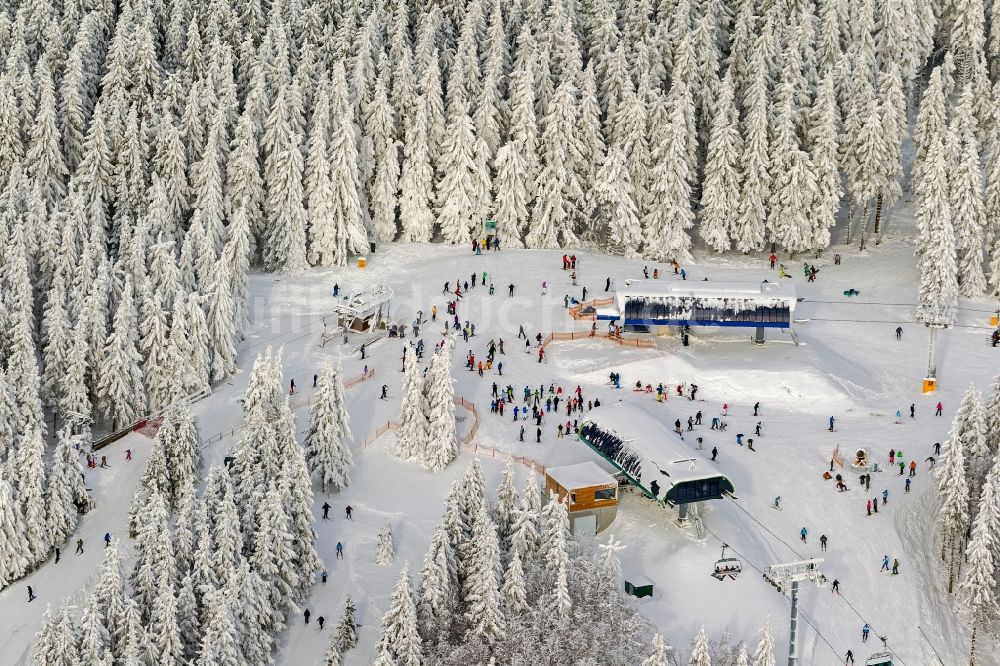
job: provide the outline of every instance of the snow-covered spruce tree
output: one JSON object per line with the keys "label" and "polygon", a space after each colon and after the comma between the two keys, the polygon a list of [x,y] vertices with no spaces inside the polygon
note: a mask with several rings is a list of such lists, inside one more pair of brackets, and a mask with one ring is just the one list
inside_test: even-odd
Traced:
{"label": "snow-covered spruce tree", "polygon": [[464,618],[467,626],[467,636],[478,636],[489,644],[495,644],[505,635],[506,623],[502,610],[500,590],[501,578],[500,550],[495,527],[484,498],[476,514],[472,527],[471,547],[474,553],[472,567],[465,572],[465,587],[463,596],[466,610]]}
{"label": "snow-covered spruce tree", "polygon": [[881,117],[881,129],[886,152],[881,156],[879,181],[882,189],[877,192],[874,225],[875,244],[880,244],[882,231],[881,220],[884,207],[893,204],[902,195],[901,180],[903,174],[902,151],[902,143],[908,130],[908,123],[904,85],[900,68],[896,63],[891,63],[888,72],[884,73],[879,88],[879,103],[878,112]]}
{"label": "snow-covered spruce tree", "polygon": [[149,404],[152,409],[157,410],[167,405],[173,396],[175,369],[167,365],[176,359],[168,359],[168,341],[167,314],[162,305],[162,298],[158,292],[154,292],[148,278],[140,290],[140,311],[138,348],[142,357],[142,366],[144,370],[144,381],[149,399]]}
{"label": "snow-covered spruce tree", "polygon": [[943,466],[938,476],[938,488],[941,499],[941,507],[938,517],[938,523],[942,545],[942,560],[948,563],[948,590],[950,594],[953,589],[957,543],[968,528],[968,485],[965,473],[965,465],[964,444],[961,439],[959,431],[961,425],[957,414],[944,453],[945,458]]}
{"label": "snow-covered spruce tree", "polygon": [[608,247],[616,252],[621,252],[627,257],[636,257],[642,240],[642,228],[638,215],[638,208],[629,170],[626,163],[626,155],[621,145],[616,143],[610,146],[597,172],[596,182],[590,193],[593,202],[592,207],[596,208],[598,217],[602,224],[608,228]]}
{"label": "snow-covered spruce tree", "polygon": [[722,82],[716,102],[718,107],[712,122],[708,145],[708,152],[705,169],[704,189],[701,200],[702,206],[699,234],[704,241],[717,252],[727,252],[732,244],[733,224],[738,207],[740,192],[739,160],[743,147],[738,125],[738,110],[735,104],[732,78],[728,73]]}
{"label": "snow-covered spruce tree", "polygon": [[18,223],[12,232],[13,246],[9,250],[14,258],[7,265],[14,277],[9,277],[4,300],[8,303],[10,327],[4,336],[7,343],[7,375],[17,409],[15,413],[17,420],[13,425],[16,433],[25,433],[45,427],[39,391],[40,383],[33,329],[32,299],[23,239],[23,227]]}
{"label": "snow-covered spruce tree", "polygon": [[814,221],[812,247],[818,250],[825,248],[830,244],[830,231],[835,224],[843,192],[838,159],[838,138],[840,119],[833,74],[829,71],[820,82],[817,95],[812,112],[812,123],[808,133],[811,146],[811,158],[815,170],[816,190],[812,217]]}
{"label": "snow-covered spruce tree", "polygon": [[951,208],[959,254],[959,268],[958,272],[962,295],[975,298],[982,295],[986,289],[986,279],[983,269],[986,222],[982,183],[982,172],[976,132],[977,126],[972,107],[973,95],[971,84],[965,85],[950,128],[949,148],[955,152],[956,168],[951,175]]}
{"label": "snow-covered spruce tree", "polygon": [[136,323],[137,317],[131,281],[126,279],[114,317],[111,331],[105,348],[101,374],[98,378],[96,389],[99,403],[105,415],[111,419],[113,427],[129,424],[144,412],[146,399],[145,390],[141,374],[141,356],[137,348]]}
{"label": "snow-covered spruce tree", "polygon": [[711,666],[711,653],[708,638],[703,625],[702,625],[693,642],[691,655],[688,662],[688,666]]}
{"label": "snow-covered spruce tree", "polygon": [[236,371],[236,315],[230,266],[225,260],[221,259],[216,262],[211,289],[212,296],[208,318],[208,331],[210,343],[211,372],[210,376],[212,381],[218,383]]}
{"label": "snow-covered spruce tree", "polygon": [[468,111],[468,105],[464,98],[456,97],[450,108],[447,128],[442,146],[438,169],[441,175],[436,188],[436,203],[438,211],[438,222],[444,240],[452,244],[466,245],[472,240],[473,230],[478,235],[477,203],[476,186],[478,176],[473,155],[475,139],[473,123]]}
{"label": "snow-covered spruce tree", "polygon": [[29,561],[34,565],[47,557],[51,543],[46,521],[44,443],[41,433],[37,428],[24,434],[19,443],[16,455],[17,481],[17,491],[23,522],[24,533],[30,552]]}
{"label": "snow-covered spruce tree", "polygon": [[994,379],[993,388],[990,397],[986,405],[987,433],[987,443],[990,448],[991,453],[995,455],[1000,448],[1000,374]]}
{"label": "snow-covered spruce tree", "polygon": [[141,615],[145,618],[150,618],[156,600],[162,593],[161,584],[165,575],[172,586],[174,569],[174,556],[170,531],[170,523],[166,500],[160,492],[154,492],[149,495],[148,501],[142,512],[142,517],[135,540],[135,564],[130,579]]}
{"label": "snow-covered spruce tree", "polygon": [[792,112],[792,101],[788,99],[780,105],[777,112],[776,129],[772,143],[770,161],[777,174],[772,184],[769,203],[774,240],[779,243],[791,254],[809,249],[812,245],[813,235],[813,224],[810,216],[817,193],[814,167],[808,154],[801,148],[796,134]]}
{"label": "snow-covered spruce tree", "polygon": [[974,385],[970,385],[965,394],[954,419],[954,425],[958,438],[962,441],[965,466],[965,476],[968,487],[970,521],[976,517],[982,486],[986,481],[993,456],[987,441],[987,423],[982,394]]}
{"label": "snow-covered spruce tree", "polygon": [[220,261],[224,263],[229,276],[232,302],[234,310],[233,326],[237,332],[242,331],[250,323],[248,277],[250,267],[252,240],[250,215],[246,205],[241,205],[232,210],[228,232],[228,239],[222,250]]}
{"label": "snow-covered spruce tree", "polygon": [[46,666],[57,663],[60,658],[56,647],[57,623],[53,616],[51,605],[47,605],[42,617],[41,627],[34,637],[33,646],[32,663]]}
{"label": "snow-covered spruce tree", "polygon": [[[995,122],[993,126],[988,143],[988,159],[986,171],[985,208],[988,225],[986,238],[991,242],[987,247],[987,254],[986,259],[989,266],[989,280],[992,287],[990,292],[993,296],[1000,294],[1000,122]],[[996,34],[1000,35],[999,29]]]}
{"label": "snow-covered spruce tree", "polygon": [[91,594],[89,600],[85,603],[80,625],[80,648],[81,658],[85,663],[103,666],[112,666],[113,658],[109,649],[111,640],[107,627],[103,624],[101,611],[97,604],[96,595]]}
{"label": "snow-covered spruce tree", "polygon": [[195,192],[194,208],[201,212],[201,217],[209,244],[215,254],[221,250],[225,234],[223,222],[225,213],[223,198],[223,187],[224,179],[223,170],[224,150],[228,150],[228,140],[225,124],[225,110],[220,107],[212,113],[207,139],[201,160],[191,166],[193,188]]}
{"label": "snow-covered spruce tree", "polygon": [[404,156],[400,180],[400,218],[402,222],[402,233],[401,240],[412,242],[426,242],[432,239],[434,217],[430,204],[433,194],[433,173],[430,160],[430,121],[427,98],[421,95],[415,103],[415,113],[405,124]]}
{"label": "snow-covered spruce tree", "polygon": [[79,508],[86,508],[89,499],[83,479],[83,470],[79,458],[74,449],[74,439],[67,427],[60,431],[57,445],[53,458],[46,491],[46,522],[49,540],[54,545],[62,544],[75,527],[78,519]]}
{"label": "snow-covered spruce tree", "polygon": [[80,658],[79,639],[79,631],[74,618],[72,606],[68,603],[64,603],[60,609],[56,629],[54,644],[56,658],[53,663],[79,663]]}
{"label": "snow-covered spruce tree", "polygon": [[734,247],[744,254],[762,249],[765,243],[768,220],[767,204],[771,187],[770,162],[768,150],[768,102],[766,77],[766,64],[755,51],[752,69],[752,77],[746,98],[743,134],[744,143],[740,161],[741,185],[737,219],[734,228]]}
{"label": "snow-covered spruce tree", "polygon": [[0,367],[0,466],[4,465],[7,461],[16,451],[16,413],[17,407],[10,389],[7,374]]}
{"label": "snow-covered spruce tree", "polygon": [[508,617],[515,618],[523,616],[529,609],[527,590],[527,581],[520,553],[514,547],[508,557],[508,564],[504,574],[500,592],[503,610]]}
{"label": "snow-covered spruce tree", "polygon": [[223,590],[215,590],[206,595],[206,602],[208,606],[206,630],[202,640],[198,661],[199,664],[235,664],[244,662],[241,646],[240,632],[234,617],[234,599]]}
{"label": "snow-covered spruce tree", "polygon": [[420,633],[426,643],[435,643],[446,636],[452,619],[452,609],[457,597],[457,590],[453,589],[453,580],[457,580],[457,563],[455,550],[450,541],[446,514],[436,528],[423,562],[417,596],[417,609]]}
{"label": "snow-covered spruce tree", "polygon": [[350,596],[345,599],[343,612],[334,629],[334,636],[331,642],[336,645],[340,653],[354,648],[358,643],[356,612],[356,607]]}
{"label": "snow-covered spruce tree", "polygon": [[578,240],[574,230],[581,213],[585,197],[577,170],[583,158],[581,143],[577,134],[575,89],[571,82],[565,80],[556,90],[545,115],[540,146],[541,166],[536,183],[537,194],[531,227],[525,237],[525,243],[529,248],[544,249],[575,246]]}
{"label": "snow-covered spruce tree", "polygon": [[[154,226],[154,234],[163,232],[163,241],[176,241],[181,230],[181,222],[188,209],[190,189],[188,183],[187,156],[180,132],[175,124],[173,115],[167,110],[157,124],[154,140],[154,154],[152,162],[154,188],[162,188],[161,197],[155,200],[165,207],[154,214],[162,215],[163,230],[157,230]],[[85,151],[84,161],[87,155]]]}
{"label": "snow-covered spruce tree", "polygon": [[323,661],[323,666],[342,666],[343,660],[342,653],[336,643],[336,636],[333,635],[324,654]]}
{"label": "snow-covered spruce tree", "polygon": [[148,631],[153,658],[162,663],[173,663],[183,658],[183,648],[178,621],[178,601],[175,595],[175,586],[171,575],[174,571],[165,569],[162,573],[158,585],[159,593],[153,601]]}
{"label": "snow-covered spruce tree", "polygon": [[529,475],[526,479],[520,498],[520,503],[515,518],[511,540],[511,546],[519,552],[526,567],[530,564],[537,553],[539,548],[539,522],[541,506],[541,499],[537,482]]}
{"label": "snow-covered spruce tree", "polygon": [[41,331],[42,351],[44,366],[42,392],[50,403],[58,402],[62,396],[60,380],[67,373],[69,347],[71,343],[70,332],[70,322],[67,312],[67,288],[65,276],[61,267],[57,267],[48,292],[42,319]]}
{"label": "snow-covered spruce tree", "polygon": [[930,152],[935,142],[942,137],[946,129],[947,117],[941,67],[935,67],[931,72],[927,86],[924,90],[913,130],[914,158],[911,190],[920,193],[922,185],[922,178]]}
{"label": "snow-covered spruce tree", "polygon": [[264,496],[264,502],[259,511],[259,528],[252,538],[254,543],[253,552],[250,558],[251,567],[260,575],[265,584],[267,596],[273,614],[270,628],[274,632],[278,632],[285,627],[285,617],[294,605],[294,591],[300,584],[299,574],[294,569],[295,558],[288,516],[283,507],[282,493],[276,488],[272,487]]}
{"label": "snow-covered spruce tree", "polygon": [[939,136],[933,143],[927,155],[927,165],[922,177],[918,194],[918,224],[917,253],[920,270],[920,281],[918,291],[918,319],[930,325],[948,325],[952,323],[958,291],[957,276],[956,242],[950,203],[948,178],[951,168],[943,140]]}
{"label": "snow-covered spruce tree", "polygon": [[484,500],[487,500],[485,475],[481,464],[478,458],[474,457],[463,475],[460,503],[464,521],[465,536],[471,537],[474,517],[481,507]]}
{"label": "snow-covered spruce tree", "polygon": [[498,539],[502,549],[505,550],[509,547],[519,501],[519,497],[515,485],[515,478],[513,466],[513,459],[508,458],[497,491],[496,524]]}
{"label": "snow-covered spruce tree", "polygon": [[671,650],[670,646],[666,642],[660,633],[656,633],[653,638],[650,656],[642,662],[642,666],[669,666],[669,661]]}
{"label": "snow-covered spruce tree", "polygon": [[292,116],[296,113],[287,83],[279,88],[268,120],[264,140],[269,150],[266,161],[265,178],[267,197],[265,208],[267,215],[267,233],[263,250],[265,266],[270,270],[294,272],[306,269],[306,217],[302,185],[303,159],[300,146],[300,137],[295,133]]}
{"label": "snow-covered spruce tree", "polygon": [[390,597],[388,609],[381,620],[380,637],[375,647],[375,659],[372,663],[380,666],[421,666],[423,662],[422,642],[417,629],[417,620],[415,604],[409,576],[409,564],[406,562]]}
{"label": "snow-covered spruce tree", "polygon": [[218,474],[221,487],[221,495],[215,507],[212,540],[216,555],[214,563],[216,578],[222,587],[234,583],[241,585],[246,581],[235,581],[244,559],[243,555],[244,539],[240,529],[239,516],[235,502],[233,487],[228,471],[222,466]]}
{"label": "snow-covered spruce tree", "polygon": [[529,198],[528,163],[513,143],[506,143],[498,149],[494,163],[496,175],[493,181],[493,190],[494,194],[492,210],[493,216],[497,223],[497,235],[502,239],[505,246],[514,248],[523,247],[522,236],[528,225],[529,215]]}
{"label": "snow-covered spruce tree", "polygon": [[183,401],[174,404],[165,415],[165,419],[161,429],[169,423],[174,432],[172,437],[168,437],[164,442],[166,455],[168,463],[169,491],[166,496],[171,506],[177,507],[187,484],[197,482],[201,466],[200,440],[197,422],[189,405]]}
{"label": "snow-covered spruce tree", "polygon": [[572,602],[568,587],[569,565],[568,543],[571,539],[567,506],[560,499],[552,492],[542,512],[543,525],[541,558],[546,582],[552,588],[544,595],[542,604],[554,623],[560,624],[568,621],[572,608]]}
{"label": "snow-covered spruce tree", "polygon": [[0,589],[7,587],[10,583],[22,576],[29,569],[31,555],[29,545],[26,539],[21,510],[17,499],[13,497],[11,485],[3,477],[6,471],[0,468]]}
{"label": "snow-covered spruce tree", "polygon": [[423,383],[419,366],[416,362],[407,363],[404,369],[403,386],[403,395],[400,414],[395,455],[403,460],[413,460],[423,453],[425,447],[427,422],[422,409],[423,399],[422,395]]}
{"label": "snow-covered spruce tree", "polygon": [[970,663],[976,663],[976,641],[977,633],[980,628],[988,630],[1000,617],[1000,605],[997,600],[995,589],[995,567],[994,554],[997,528],[996,521],[998,503],[993,480],[987,480],[983,487],[979,500],[979,511],[972,525],[971,538],[965,552],[968,566],[965,579],[960,585],[964,605],[971,622],[971,634]]}
{"label": "snow-covered spruce tree", "polygon": [[315,548],[316,535],[313,526],[314,497],[312,483],[302,449],[295,439],[295,419],[286,399],[279,412],[279,420],[276,430],[277,455],[282,461],[277,481],[282,490],[285,507],[289,520],[289,527],[292,537],[293,561],[299,584],[295,590],[297,598],[303,598],[317,575],[323,567]]}
{"label": "snow-covered spruce tree", "polygon": [[323,492],[327,492],[328,484],[336,492],[350,485],[350,469],[353,463],[353,457],[349,445],[351,435],[349,415],[344,404],[344,390],[340,372],[334,370],[328,363],[321,371],[317,396],[310,408],[310,418],[304,441],[305,458],[312,477],[320,482]]}
{"label": "snow-covered spruce tree", "polygon": [[[580,92],[579,112],[580,138],[583,152],[582,175],[583,183],[589,183],[594,180],[596,169],[606,151],[606,144],[601,126],[601,110],[598,98],[593,61],[591,61],[584,72]],[[640,165],[645,169],[642,193],[648,191],[649,148],[645,135],[641,141],[644,162]],[[636,201],[641,215],[645,201]]]}
{"label": "snow-covered spruce tree", "polygon": [[[184,323],[182,329],[176,328],[181,312],[175,312],[173,319],[174,328],[170,334],[186,353],[182,353],[181,358],[185,361],[189,371],[185,380],[185,387],[188,393],[196,393],[210,389],[210,342],[208,326],[204,309],[201,304],[206,300],[196,291],[188,295],[185,303],[178,305],[183,307],[183,315]],[[186,331],[186,337],[180,337]]]}
{"label": "snow-covered spruce tree", "polygon": [[388,98],[389,63],[381,59],[380,64],[381,70],[376,80],[371,101],[366,109],[365,124],[365,133],[372,139],[374,151],[375,174],[371,189],[370,201],[372,225],[377,239],[384,242],[393,240],[397,234],[396,214],[400,173],[399,149],[401,145],[397,138],[395,118],[397,110],[393,106]]}
{"label": "snow-covered spruce tree", "polygon": [[422,408],[426,422],[425,437],[422,454],[418,454],[420,464],[432,471],[441,471],[459,455],[459,445],[456,430],[453,380],[451,371],[454,337],[446,337],[443,347],[432,357],[424,383]]}
{"label": "snow-covered spruce tree", "polygon": [[248,112],[244,112],[236,127],[227,164],[227,211],[231,228],[234,223],[232,218],[236,209],[245,209],[251,229],[251,248],[258,248],[257,242],[264,237],[262,206],[265,196],[263,180],[260,169],[260,150],[252,119]]}
{"label": "snow-covered spruce tree", "polygon": [[759,633],[760,638],[756,648],[753,654],[753,666],[776,666],[776,662],[774,656],[774,643],[769,622],[765,622]]}
{"label": "snow-covered spruce tree", "polygon": [[[352,115],[346,113],[338,115],[331,137],[329,155],[329,182],[331,195],[329,201],[328,218],[314,220],[317,230],[310,227],[310,239],[320,247],[311,249],[316,265],[346,265],[348,254],[363,254],[367,252],[367,238],[361,201],[361,178],[358,168],[357,139]],[[347,96],[347,86],[341,68],[335,64],[332,80],[332,94],[334,98],[344,100]]]}
{"label": "snow-covered spruce tree", "polygon": [[167,460],[167,449],[172,441],[176,436],[176,427],[169,418],[165,418],[164,422],[159,429],[152,449],[133,499],[129,515],[129,530],[131,534],[137,534],[142,522],[141,515],[152,494],[159,494],[168,497],[172,495],[169,474],[169,464]]}
{"label": "snow-covered spruce tree", "polygon": [[378,545],[375,560],[376,563],[383,566],[387,566],[393,563],[395,554],[390,523],[389,525],[388,521],[378,533]]}
{"label": "snow-covered spruce tree", "polygon": [[[648,209],[651,150],[647,136],[649,123],[645,98],[648,91],[640,90],[636,92],[627,91],[618,110],[620,119],[616,121],[615,133],[608,143],[620,146],[624,154],[637,211],[641,215]],[[581,173],[581,179],[584,184],[594,179],[594,169],[590,169]],[[588,156],[592,150],[588,148],[584,152]]]}
{"label": "snow-covered spruce tree", "polygon": [[686,230],[693,226],[694,214],[691,206],[689,173],[686,152],[686,121],[683,114],[683,107],[679,104],[670,114],[670,120],[661,137],[654,137],[652,183],[650,192],[651,206],[643,221],[643,256],[654,261],[685,261],[691,256],[689,251],[691,242]]}
{"label": "snow-covered spruce tree", "polygon": [[52,76],[47,60],[42,58],[35,69],[34,76],[38,98],[37,112],[28,134],[28,148],[25,155],[25,164],[31,177],[41,188],[47,207],[51,209],[66,193],[65,179],[68,173],[64,158],[63,148],[60,144],[60,133],[57,121],[57,113],[54,88]]}
{"label": "snow-covered spruce tree", "polygon": [[104,550],[104,557],[98,572],[98,581],[92,593],[100,614],[99,622],[109,638],[107,648],[117,658],[123,653],[126,634],[125,620],[127,603],[129,599],[126,592],[120,552],[117,538],[113,540]]}

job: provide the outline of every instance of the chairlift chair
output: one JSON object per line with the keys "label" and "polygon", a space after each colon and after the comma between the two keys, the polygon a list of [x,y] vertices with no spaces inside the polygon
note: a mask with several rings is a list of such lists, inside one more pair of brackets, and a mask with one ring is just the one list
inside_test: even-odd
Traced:
{"label": "chairlift chair", "polygon": [[865,666],[893,666],[892,656],[892,652],[882,652],[871,655],[865,662]]}
{"label": "chairlift chair", "polygon": [[729,548],[727,544],[723,544],[721,557],[715,564],[712,576],[721,581],[728,577],[734,581],[742,571],[742,563],[740,559],[735,557],[726,557],[724,552]]}

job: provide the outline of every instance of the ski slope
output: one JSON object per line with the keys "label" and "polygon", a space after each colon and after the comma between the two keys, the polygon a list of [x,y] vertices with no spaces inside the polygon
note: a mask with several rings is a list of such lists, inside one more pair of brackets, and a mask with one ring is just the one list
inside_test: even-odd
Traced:
{"label": "ski slope", "polygon": [[[490,489],[495,488],[506,454],[525,455],[547,466],[599,459],[574,437],[556,439],[556,419],[547,419],[541,444],[534,444],[534,422],[526,422],[526,442],[519,442],[510,404],[504,418],[489,412],[491,383],[511,384],[519,398],[525,386],[560,385],[567,393],[580,384],[585,398],[634,403],[668,425],[702,410],[705,448],[719,447],[718,468],[735,482],[738,499],[703,504],[704,536],[675,524],[673,512],[626,493],[610,533],[624,542],[623,571],[654,580],[656,593],[639,607],[682,654],[702,623],[712,639],[753,640],[766,615],[771,619],[782,664],[788,628],[788,602],[754,571],[775,563],[822,556],[827,577],[840,580],[841,595],[806,585],[801,592],[800,664],[839,665],[849,647],[859,663],[879,646],[873,634],[886,635],[900,665],[957,664],[967,659],[968,634],[942,587],[933,529],[937,494],[924,462],[935,441],[944,441],[953,413],[970,381],[986,391],[1000,364],[1000,351],[987,345],[989,301],[961,301],[960,326],[940,334],[939,392],[931,397],[919,394],[926,363],[927,332],[912,322],[917,279],[910,242],[893,238],[862,255],[838,245],[844,263],[832,266],[832,251],[815,262],[820,271],[816,284],[804,281],[800,262],[786,261],[801,299],[796,311],[799,346],[785,332],[769,331],[765,347],[750,346],[751,329],[692,331],[691,346],[682,347],[678,338],[661,338],[654,349],[623,348],[598,338],[552,344],[541,365],[533,348],[536,332],[589,330],[590,322],[571,320],[564,307],[563,294],[602,297],[606,276],[620,282],[641,275],[644,262],[578,252],[578,287],[560,267],[562,252],[510,250],[476,256],[463,247],[391,244],[378,250],[366,269],[318,270],[297,276],[253,275],[251,325],[239,347],[239,373],[194,406],[203,440],[206,466],[221,463],[239,438],[240,399],[255,355],[267,347],[282,348],[286,383],[294,377],[299,390],[292,398],[300,431],[305,429],[313,376],[326,360],[341,364],[347,377],[374,368],[375,376],[348,391],[356,460],[350,489],[328,496],[316,491],[317,546],[330,574],[326,585],[317,582],[307,603],[314,619],[307,627],[298,613],[279,642],[278,664],[319,664],[347,593],[357,601],[361,644],[346,655],[346,664],[368,664],[389,592],[405,560],[418,572],[451,481],[463,472],[471,452],[437,475],[391,458],[392,432],[362,448],[367,436],[400,412],[402,340],[386,338],[370,346],[365,361],[353,351],[357,343],[320,345],[324,316],[331,313],[334,282],[347,294],[378,282],[393,288],[392,319],[406,322],[437,304],[440,320],[422,331],[428,349],[441,338],[445,308],[444,283],[487,272],[497,287],[494,296],[478,285],[459,304],[460,319],[476,323],[476,337],[455,346],[455,394],[477,403],[480,422],[477,440]],[[86,472],[98,507],[83,519],[57,565],[52,562],[0,593],[0,665],[25,663],[46,605],[77,600],[99,566],[105,531],[121,538],[127,560],[126,515],[152,440],[134,433],[104,450],[112,467]],[[842,494],[821,477],[837,444],[844,450],[865,446],[884,467],[890,446],[920,465],[911,494],[903,495],[904,480],[891,470],[874,476],[870,496],[859,489],[852,472],[844,472],[850,489]],[[763,257],[712,257],[685,266],[689,281],[754,281],[778,279]],[[489,338],[505,340],[504,374],[482,377],[462,367],[467,349],[484,358]],[[723,540],[744,557],[744,574],[736,581],[718,582],[709,575]],[[392,567],[374,564],[377,531],[388,521],[398,554]],[[637,382],[670,385],[672,396],[664,403],[627,389]],[[865,499],[889,489],[889,504],[874,517],[865,515]],[[676,398],[674,385],[698,383],[698,401]],[[901,561],[899,577],[878,572],[883,554]],[[708,430],[724,403],[729,405],[727,432]],[[756,454],[734,444],[736,432],[755,439]],[[914,402],[918,418],[894,424],[896,409],[906,413]],[[623,390],[615,391],[606,381],[610,371],[621,372]],[[522,323],[531,340],[532,354],[516,336]],[[861,625],[872,625],[873,639],[861,645]],[[468,414],[458,409],[460,434],[468,431]],[[83,556],[71,553],[77,536],[86,542]],[[332,504],[331,521],[320,520],[323,502]],[[829,552],[819,553],[819,535],[829,536]],[[32,585],[38,599],[27,605],[25,585]],[[346,547],[343,561],[334,558],[338,540]],[[944,403],[944,417],[932,416],[938,399]],[[314,620],[322,614],[329,624],[321,633]],[[661,280],[679,280],[660,264]],[[354,521],[344,519],[343,507],[354,506]],[[694,447],[694,437],[688,436],[674,447]],[[809,529],[808,544],[797,539],[803,525]],[[782,496],[782,512],[770,508],[776,495]],[[850,300],[841,293],[851,287],[862,292]],[[757,420],[762,420],[763,437],[752,435]],[[826,430],[830,415],[836,416],[836,432]],[[755,401],[762,403],[759,418],[751,414]],[[903,326],[902,341],[895,341],[895,326]],[[391,399],[378,400],[384,383]],[[518,466],[518,485],[529,470]]]}

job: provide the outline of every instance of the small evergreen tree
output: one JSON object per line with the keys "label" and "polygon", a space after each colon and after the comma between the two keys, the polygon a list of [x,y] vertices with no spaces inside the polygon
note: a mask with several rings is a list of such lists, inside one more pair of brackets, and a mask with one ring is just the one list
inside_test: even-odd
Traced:
{"label": "small evergreen tree", "polygon": [[688,666],[711,666],[711,656],[709,642],[703,624],[693,642],[692,651],[690,658],[688,662]]}
{"label": "small evergreen tree", "polygon": [[649,657],[642,662],[642,666],[669,666],[669,660],[671,649],[660,633],[656,633],[653,638],[652,645],[652,650]]}
{"label": "small evergreen tree", "polygon": [[394,559],[394,550],[391,527],[388,521],[378,533],[378,546],[376,556],[376,563],[383,566],[387,566],[393,563]]}
{"label": "small evergreen tree", "polygon": [[759,641],[753,655],[753,666],[776,666],[776,662],[774,656],[774,644],[769,622],[765,622],[759,633],[760,637]]}

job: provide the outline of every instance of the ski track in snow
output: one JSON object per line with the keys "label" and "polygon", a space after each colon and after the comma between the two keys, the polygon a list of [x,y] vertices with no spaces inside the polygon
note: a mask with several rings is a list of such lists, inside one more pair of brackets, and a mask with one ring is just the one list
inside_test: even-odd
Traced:
{"label": "ski track in snow", "polygon": [[[295,377],[300,400],[311,395],[311,378],[325,360],[341,363],[347,376],[357,375],[366,363],[377,375],[347,392],[355,445],[352,485],[339,494],[316,493],[317,548],[329,572],[328,584],[316,583],[306,603],[314,620],[307,627],[296,612],[279,640],[276,663],[300,666],[319,664],[348,593],[356,600],[361,627],[359,647],[346,654],[346,665],[368,664],[388,595],[405,560],[410,562],[414,585],[451,481],[460,476],[472,458],[468,453],[437,476],[391,457],[391,431],[363,450],[360,443],[385,420],[398,418],[401,341],[389,338],[371,346],[367,360],[334,342],[319,348],[323,316],[330,312],[332,283],[348,293],[376,281],[394,288],[393,317],[404,322],[437,303],[440,320],[422,331],[428,349],[440,338],[445,310],[444,281],[468,280],[472,271],[495,273],[496,295],[477,285],[459,305],[459,314],[476,322],[478,335],[455,349],[455,394],[476,402],[480,413],[479,447],[498,451],[481,458],[490,491],[496,488],[506,452],[528,456],[548,466],[598,459],[574,438],[555,438],[556,419],[548,418],[541,446],[534,443],[534,422],[526,421],[526,443],[519,443],[509,404],[503,418],[489,413],[490,384],[512,384],[519,398],[525,385],[562,384],[565,393],[581,384],[586,399],[634,401],[666,424],[703,410],[705,453],[719,446],[719,469],[735,481],[739,505],[805,557],[819,556],[819,534],[831,537],[823,568],[830,579],[839,578],[844,595],[908,666],[939,663],[917,627],[922,627],[947,666],[965,662],[968,636],[942,588],[933,524],[936,491],[923,463],[934,441],[943,441],[962,393],[971,381],[985,390],[1000,361],[1000,354],[983,345],[986,330],[954,329],[940,335],[939,394],[920,396],[927,339],[922,326],[904,323],[903,341],[894,340],[895,323],[873,323],[869,320],[912,318],[912,308],[877,304],[913,302],[916,279],[911,243],[889,239],[863,255],[838,245],[844,264],[835,267],[826,252],[817,283],[806,284],[794,260],[786,263],[803,300],[795,316],[811,320],[796,327],[803,345],[795,347],[782,332],[769,331],[770,345],[751,348],[747,334],[694,331],[687,349],[674,338],[661,339],[654,350],[626,349],[596,339],[551,344],[546,364],[536,363],[534,333],[589,329],[590,322],[572,322],[563,309],[563,294],[603,296],[604,279],[640,276],[644,262],[578,252],[580,286],[571,287],[568,272],[559,271],[561,251],[505,251],[474,258],[464,247],[389,244],[364,269],[318,270],[295,276],[252,275],[252,325],[239,345],[239,372],[194,406],[203,439],[241,424],[239,403],[255,354],[284,345],[285,383]],[[709,532],[699,541],[692,528],[676,527],[674,513],[627,494],[609,532],[627,545],[622,557],[625,575],[640,573],[654,581],[656,592],[638,605],[683,655],[702,622],[714,641],[728,631],[732,642],[745,639],[753,646],[765,615],[771,617],[778,663],[785,663],[789,604],[747,564],[739,580],[718,582],[708,576],[722,546]],[[104,531],[121,538],[127,568],[131,563],[125,530],[128,509],[152,441],[134,433],[104,450],[113,468],[86,472],[98,506],[80,521],[57,566],[51,561],[0,593],[0,617],[5,621],[0,664],[24,664],[46,604],[82,599],[100,562]],[[860,643],[862,620],[829,589],[803,585],[799,607],[836,649],[836,655],[806,622],[800,623],[800,664],[814,666],[840,664],[849,647],[860,665],[880,645]],[[850,490],[840,494],[821,476],[837,443],[845,451],[862,445],[883,465],[890,445],[921,464],[911,495],[903,495],[903,480],[890,470],[874,476],[871,497],[888,487],[891,501],[877,516],[865,516],[865,495],[852,472],[844,471]],[[758,567],[798,558],[729,499],[702,507],[704,524]],[[756,281],[775,278],[762,256],[726,256],[687,265],[690,280]],[[484,357],[488,339],[505,340],[504,377],[480,378],[462,367],[466,349]],[[670,398],[664,405],[628,389],[636,382],[699,383],[698,402]],[[389,521],[397,555],[391,567],[374,564],[378,530]],[[205,448],[205,467],[222,462],[240,440],[238,432]],[[735,433],[751,433],[757,420],[764,421],[757,454],[735,445]],[[901,576],[890,577],[878,572],[883,553],[901,559]],[[725,434],[707,429],[725,401],[731,405]],[[893,424],[896,409],[906,412],[911,401],[917,403],[917,423]],[[529,355],[516,337],[518,323],[524,323],[533,345]],[[609,388],[606,375],[614,369],[623,373],[622,391]],[[309,407],[296,407],[297,429],[304,430]],[[961,322],[983,324],[983,314],[962,312]],[[929,416],[938,399],[945,403],[945,418]],[[85,538],[85,555],[71,554],[78,537]],[[39,598],[27,606],[25,586],[31,584]],[[863,293],[852,302],[841,293],[852,286]],[[322,521],[320,505],[331,503],[331,521]],[[782,495],[783,512],[769,509],[775,495]],[[797,541],[801,526],[809,527],[809,544]],[[837,416],[837,432],[825,430],[829,415]],[[344,542],[345,560],[335,559],[336,542]],[[390,400],[378,400],[382,383],[389,385]],[[353,522],[343,518],[347,503],[356,508]],[[507,299],[507,283],[517,284],[516,298]],[[122,464],[126,447],[133,449],[134,461]],[[754,401],[761,400],[761,417],[751,416]],[[328,628],[320,632],[314,619],[325,616]],[[541,280],[549,281],[548,295],[539,296]],[[519,489],[528,471],[517,466]]]}

